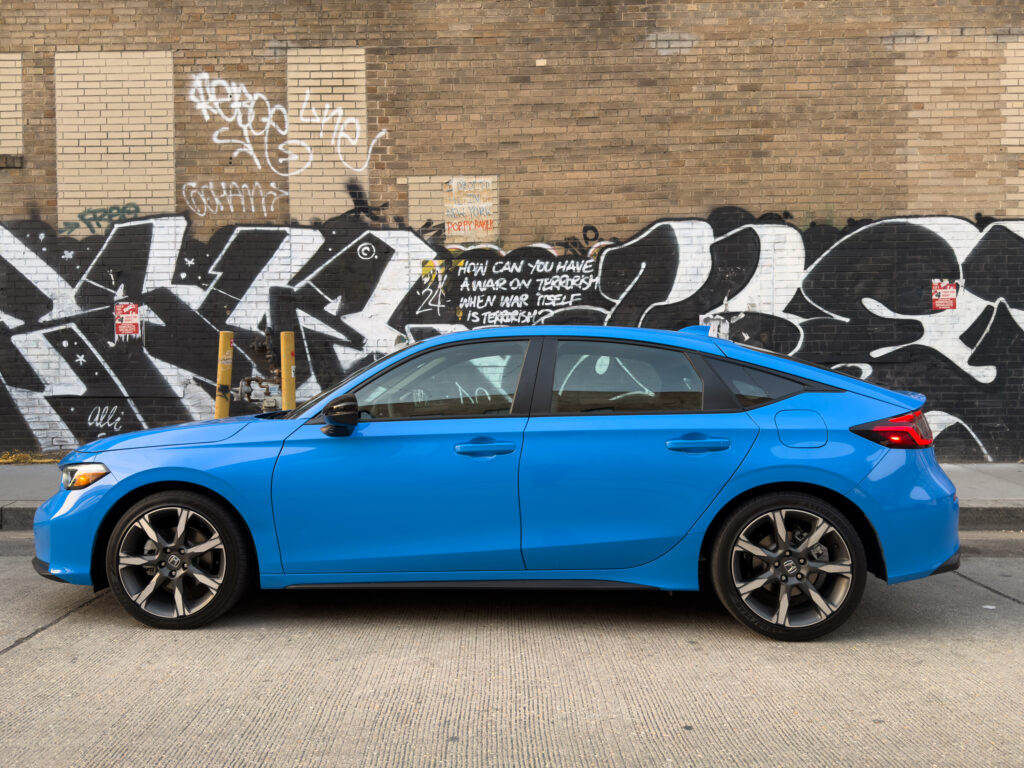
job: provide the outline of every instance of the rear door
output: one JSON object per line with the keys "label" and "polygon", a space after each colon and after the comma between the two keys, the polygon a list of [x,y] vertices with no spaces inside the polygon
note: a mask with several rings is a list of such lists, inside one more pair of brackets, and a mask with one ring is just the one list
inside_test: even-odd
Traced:
{"label": "rear door", "polygon": [[586,570],[628,568],[644,564],[664,554],[685,534],[733,474],[749,450],[758,431],[752,419],[743,412],[700,358],[673,348],[600,339],[568,338],[545,340],[531,417],[526,427],[520,471],[520,497],[523,531],[523,555],[528,570]]}

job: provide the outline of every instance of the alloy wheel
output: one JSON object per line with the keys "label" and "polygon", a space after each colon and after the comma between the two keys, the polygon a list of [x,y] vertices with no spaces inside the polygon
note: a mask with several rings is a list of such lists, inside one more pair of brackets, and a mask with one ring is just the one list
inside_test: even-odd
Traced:
{"label": "alloy wheel", "polygon": [[145,512],[128,526],[121,538],[116,557],[117,572],[127,596],[143,611],[151,616],[168,619],[178,619],[189,616],[203,609],[216,597],[224,581],[228,560],[226,549],[219,531],[208,518],[196,510],[183,506],[162,506]]}
{"label": "alloy wheel", "polygon": [[733,543],[730,560],[732,584],[747,608],[763,620],[779,627],[794,628],[812,627],[829,619],[844,603],[852,590],[854,569],[850,545],[837,528],[815,512],[794,508],[783,508],[765,512],[745,525]]}

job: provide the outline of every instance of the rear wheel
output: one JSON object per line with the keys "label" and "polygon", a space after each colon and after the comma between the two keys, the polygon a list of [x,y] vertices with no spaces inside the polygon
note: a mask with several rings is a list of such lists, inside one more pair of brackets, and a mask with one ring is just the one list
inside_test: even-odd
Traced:
{"label": "rear wheel", "polygon": [[107,577],[113,594],[128,612],[142,622],[158,628],[185,629],[201,626],[217,618],[233,606],[245,590],[250,567],[249,552],[240,529],[233,516],[219,504],[197,493],[169,491],[148,496],[128,510],[117,524],[109,541],[106,556]]}
{"label": "rear wheel", "polygon": [[714,544],[711,559],[712,578],[717,595],[728,611],[742,623],[760,633],[779,640],[810,640],[834,630],[850,617],[862,597],[867,571],[864,549],[852,525],[834,506],[814,496],[797,493],[776,493],[749,500],[729,517]]}

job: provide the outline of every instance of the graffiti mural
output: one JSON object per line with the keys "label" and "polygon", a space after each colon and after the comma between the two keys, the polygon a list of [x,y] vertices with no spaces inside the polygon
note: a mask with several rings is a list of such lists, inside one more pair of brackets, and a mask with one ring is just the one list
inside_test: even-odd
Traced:
{"label": "graffiti mural", "polygon": [[[298,397],[310,396],[403,341],[478,326],[555,323],[628,325],[676,329],[710,314],[728,320],[731,337],[892,387],[924,392],[940,455],[971,460],[1024,459],[1022,389],[1024,382],[1024,221],[930,217],[851,221],[842,229],[814,224],[802,231],[777,214],[756,218],[740,208],[718,208],[705,219],[662,219],[623,239],[602,237],[595,227],[585,226],[581,237],[505,251],[491,244],[445,244],[443,227],[427,224],[419,230],[389,224],[356,188],[354,210],[313,226],[229,226],[204,241],[193,237],[184,214],[114,222],[105,232],[77,239],[36,219],[0,226],[0,430],[5,448],[64,449],[105,434],[212,416],[218,331],[236,332],[235,378],[270,374],[267,352],[277,331],[295,330]],[[116,307],[137,306],[139,334],[115,333]]]}

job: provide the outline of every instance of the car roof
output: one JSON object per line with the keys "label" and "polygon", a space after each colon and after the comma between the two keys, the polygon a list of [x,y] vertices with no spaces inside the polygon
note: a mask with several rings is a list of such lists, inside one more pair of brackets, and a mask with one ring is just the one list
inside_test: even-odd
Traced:
{"label": "car roof", "polygon": [[539,337],[583,337],[656,343],[722,356],[722,352],[714,340],[702,333],[681,332],[656,329],[618,326],[562,325],[547,325],[543,326],[514,326],[476,329],[445,334],[431,338],[417,345],[417,349],[425,349],[432,346],[460,341],[506,338]]}

